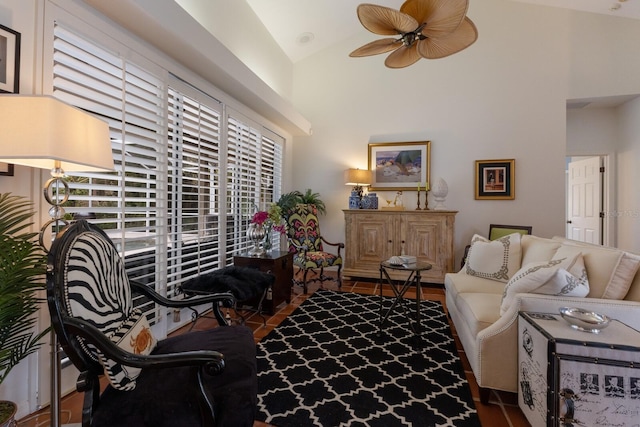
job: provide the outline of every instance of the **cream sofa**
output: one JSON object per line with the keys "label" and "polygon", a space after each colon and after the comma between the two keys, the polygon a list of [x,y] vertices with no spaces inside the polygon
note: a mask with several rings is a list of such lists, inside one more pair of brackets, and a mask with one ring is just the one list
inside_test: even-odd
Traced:
{"label": "cream sofa", "polygon": [[[460,272],[447,274],[445,278],[446,306],[480,388],[481,401],[487,404],[490,389],[517,392],[517,320],[519,311],[557,313],[559,308],[565,306],[577,307],[605,314],[640,331],[640,256],[612,248],[587,244],[556,237],[550,239],[527,235],[515,238],[512,245],[504,245],[504,260],[490,260],[474,257],[474,248],[478,249],[476,255],[483,255],[480,243],[473,242],[465,265]],[[515,277],[524,276],[523,272],[537,270],[529,267],[573,259],[578,256],[583,260],[589,287],[587,297],[564,296],[540,293],[545,291],[537,288],[534,292],[512,294],[508,305],[501,307],[507,284],[514,289]],[[472,260],[481,265],[503,264],[498,278],[474,270]],[[519,246],[520,251],[513,250],[507,255],[506,246]],[[511,264],[509,273],[506,278],[507,263]],[[479,238],[485,246],[485,239]]]}

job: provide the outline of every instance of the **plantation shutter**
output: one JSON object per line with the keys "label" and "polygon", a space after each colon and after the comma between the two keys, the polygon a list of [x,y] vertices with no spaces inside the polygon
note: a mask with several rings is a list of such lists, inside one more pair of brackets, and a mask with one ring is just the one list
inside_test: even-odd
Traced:
{"label": "plantation shutter", "polygon": [[[163,213],[166,203],[166,144],[162,144],[166,133],[164,88],[161,79],[117,55],[90,42],[59,25],[54,26],[53,96],[95,115],[109,124],[115,171],[106,173],[77,173],[70,177],[71,196],[65,207],[68,213],[87,216],[107,232],[124,258],[129,277],[146,284],[161,284],[166,273],[166,264],[163,260],[167,239]],[[151,317],[155,316],[153,302],[140,300],[136,304]]]}
{"label": "plantation shutter", "polygon": [[169,90],[168,179],[169,198],[168,215],[170,247],[168,258],[170,268],[169,275],[169,289],[171,294],[176,285],[189,278],[218,268],[221,248],[220,227],[226,219],[219,211],[220,201],[221,151],[220,133],[222,114],[222,106],[217,100],[189,89],[182,84],[180,91],[172,87]]}
{"label": "plantation shutter", "polygon": [[[245,236],[249,221],[256,209],[265,209],[281,195],[284,138],[234,112],[229,118],[222,103],[153,65],[141,66],[148,63],[122,45],[123,54],[104,48],[57,23],[54,27],[53,60],[53,96],[108,121],[115,166],[114,172],[94,173],[77,173],[69,177],[71,193],[65,208],[69,214],[86,217],[106,231],[123,257],[129,278],[151,286],[169,297],[176,297],[176,286],[187,279],[232,263],[233,255],[247,250],[251,244]],[[135,304],[144,311],[152,323],[157,323],[159,314],[153,303],[139,298]],[[279,239],[273,235],[274,249],[279,248]]]}
{"label": "plantation shutter", "polygon": [[[246,232],[253,214],[258,210],[267,210],[270,204],[278,199],[281,193],[283,147],[282,138],[271,132],[260,129],[238,114],[230,114],[228,118],[227,139],[227,184],[226,213],[230,219],[226,233],[228,262],[232,255],[248,250],[253,244],[246,239]],[[279,249],[279,239],[273,235],[274,249]]]}

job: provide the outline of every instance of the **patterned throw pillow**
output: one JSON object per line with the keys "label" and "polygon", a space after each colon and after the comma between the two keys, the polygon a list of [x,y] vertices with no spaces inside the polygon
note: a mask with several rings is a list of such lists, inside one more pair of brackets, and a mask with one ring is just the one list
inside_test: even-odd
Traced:
{"label": "patterned throw pillow", "polygon": [[507,311],[518,293],[534,293],[561,296],[586,297],[589,292],[589,283],[583,257],[580,253],[572,257],[555,259],[545,262],[540,262],[527,264],[514,275],[505,288],[500,311],[501,315]]}
{"label": "patterned throw pillow", "polygon": [[[109,336],[112,342],[124,350],[131,353],[145,355],[149,355],[158,342],[152,333],[146,317],[137,309],[134,309],[128,320],[124,322],[119,329]],[[100,358],[110,383],[115,388],[121,390],[131,390],[135,388],[135,380],[140,375],[141,369],[128,366],[121,365],[112,360],[108,359],[104,354],[100,353]]]}
{"label": "patterned throw pillow", "polygon": [[477,234],[473,236],[465,267],[466,274],[506,283],[520,267],[522,253],[521,248],[521,234],[514,233],[495,240],[491,241]]}

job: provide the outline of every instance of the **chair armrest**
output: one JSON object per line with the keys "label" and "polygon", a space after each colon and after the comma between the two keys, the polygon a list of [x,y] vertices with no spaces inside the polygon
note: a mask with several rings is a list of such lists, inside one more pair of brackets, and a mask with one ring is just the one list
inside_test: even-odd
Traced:
{"label": "chair armrest", "polygon": [[209,303],[222,302],[227,307],[232,307],[235,302],[235,299],[232,293],[228,292],[211,294],[193,297],[177,300],[167,298],[159,294],[151,288],[136,281],[130,280],[130,283],[133,290],[140,293],[149,298],[154,302],[166,307],[175,308],[182,308]]}
{"label": "chair armrest", "polygon": [[326,244],[330,246],[334,246],[338,248],[337,252],[337,256],[340,257],[340,250],[345,247],[344,243],[340,242],[341,243],[333,243],[328,241],[322,236],[320,236],[320,239]]}
{"label": "chair armrest", "polygon": [[93,345],[109,359],[113,360],[122,365],[140,368],[163,368],[189,366],[202,367],[207,374],[214,375],[221,372],[225,365],[224,357],[220,352],[204,350],[156,355],[141,355],[128,352],[117,346],[93,325],[83,320],[64,316],[61,320],[65,328],[81,337],[87,342]]}
{"label": "chair armrest", "polygon": [[130,283],[133,290],[149,298],[156,303],[166,307],[175,308],[189,308],[203,304],[212,303],[212,309],[215,317],[221,326],[227,326],[230,324],[221,313],[220,303],[227,308],[233,307],[236,300],[232,293],[228,292],[194,296],[179,300],[169,299],[159,294],[151,288],[136,281],[130,280]]}

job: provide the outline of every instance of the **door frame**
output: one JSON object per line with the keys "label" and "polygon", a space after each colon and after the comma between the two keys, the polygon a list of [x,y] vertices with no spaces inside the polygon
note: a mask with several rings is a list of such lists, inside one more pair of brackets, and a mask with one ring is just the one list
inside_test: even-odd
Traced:
{"label": "door frame", "polygon": [[601,176],[601,203],[603,216],[601,223],[601,233],[603,245],[615,247],[617,243],[615,237],[615,223],[610,213],[615,212],[614,208],[615,184],[611,178],[612,174],[611,159],[608,154],[578,155],[574,156],[567,154],[566,158],[565,177],[565,217],[564,221],[565,227],[565,237],[567,237],[568,203],[569,199],[568,182],[568,164],[573,160],[577,160],[595,157],[601,158],[601,164],[604,168],[604,172]]}

